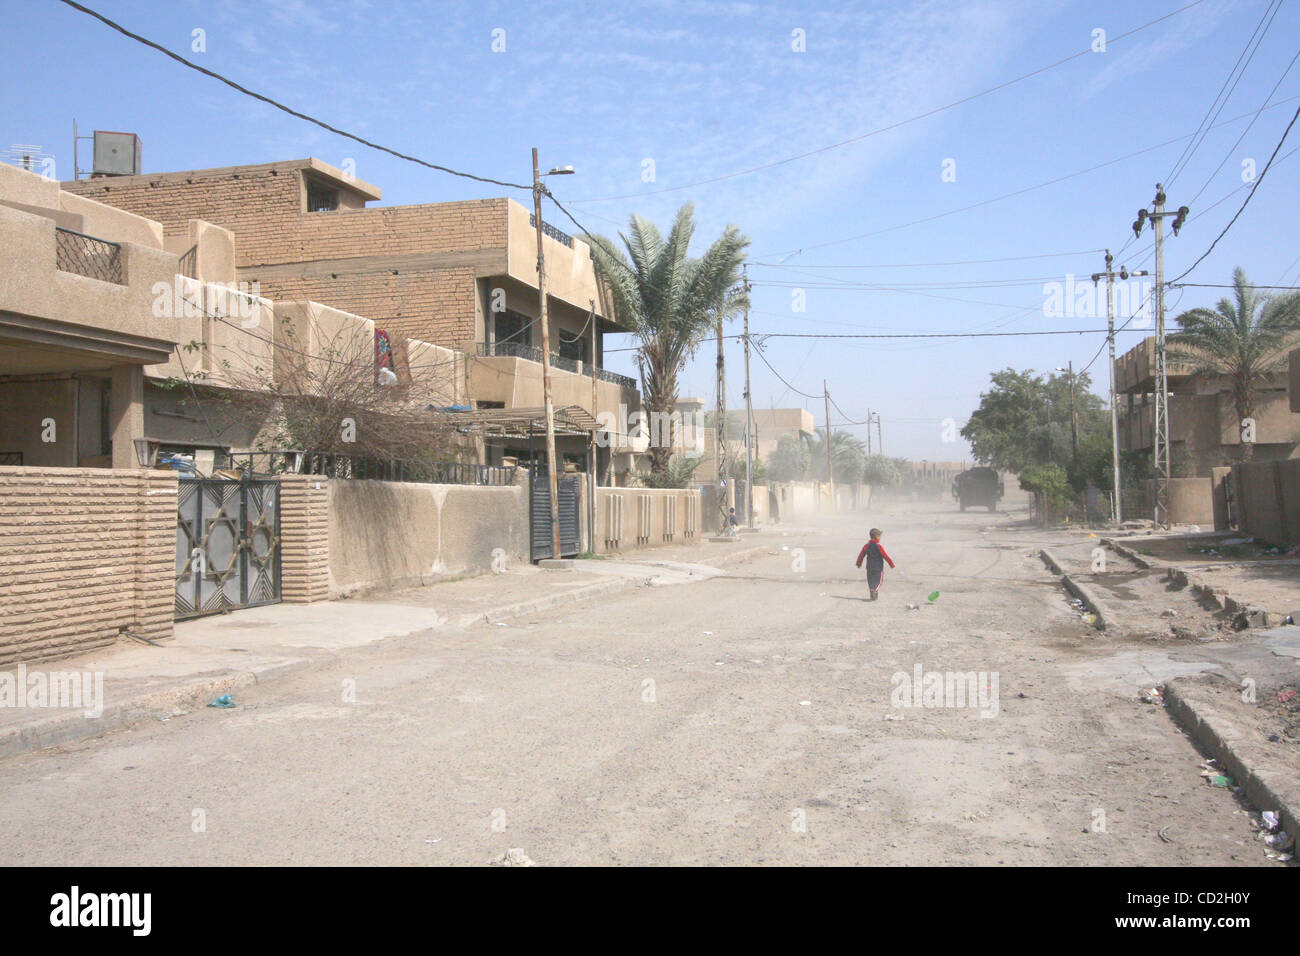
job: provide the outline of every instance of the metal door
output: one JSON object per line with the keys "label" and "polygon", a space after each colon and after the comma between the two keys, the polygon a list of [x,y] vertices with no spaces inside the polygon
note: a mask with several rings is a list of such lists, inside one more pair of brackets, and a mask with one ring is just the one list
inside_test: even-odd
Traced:
{"label": "metal door", "polygon": [[[553,551],[548,474],[539,470],[532,474],[530,493],[530,517],[531,559],[535,561],[553,557]],[[580,477],[562,477],[558,480],[558,495],[561,548],[561,557],[573,557],[581,552],[579,509]]]}
{"label": "metal door", "polygon": [[175,616],[178,620],[245,607],[253,607],[280,602],[280,488],[278,480],[235,481],[216,479],[179,478],[176,549]]}

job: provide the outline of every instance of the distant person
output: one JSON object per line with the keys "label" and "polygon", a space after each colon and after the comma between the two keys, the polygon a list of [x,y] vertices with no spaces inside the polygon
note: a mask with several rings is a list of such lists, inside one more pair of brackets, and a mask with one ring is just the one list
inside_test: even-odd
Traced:
{"label": "distant person", "polygon": [[882,582],[884,565],[887,561],[891,569],[896,566],[881,544],[882,530],[873,527],[869,532],[870,540],[863,547],[856,561],[856,567],[861,568],[866,559],[867,578],[870,591],[870,600],[874,601],[878,599],[878,592]]}
{"label": "distant person", "polygon": [[738,536],[738,521],[734,506],[729,511],[727,520],[728,524],[728,534],[731,536]]}

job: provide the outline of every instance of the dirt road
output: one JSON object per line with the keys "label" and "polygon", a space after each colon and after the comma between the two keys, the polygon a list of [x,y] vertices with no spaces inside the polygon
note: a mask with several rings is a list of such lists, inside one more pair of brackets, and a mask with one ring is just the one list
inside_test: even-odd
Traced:
{"label": "dirt road", "polygon": [[[7,826],[0,864],[483,864],[516,846],[539,864],[1083,864],[1255,865],[1265,863],[1239,802],[1200,779],[1199,755],[1160,707],[1140,703],[1132,648],[1083,624],[1035,553],[1048,537],[1025,526],[1022,515],[960,513],[948,504],[870,514],[904,574],[888,571],[879,602],[870,603],[854,561],[868,525],[858,517],[770,536],[769,554],[698,583],[636,589],[506,626],[444,627],[348,652],[339,662],[243,692],[236,710],[207,709],[0,763],[0,804]],[[918,695],[915,706],[899,706],[920,668],[974,693],[975,707]]]}

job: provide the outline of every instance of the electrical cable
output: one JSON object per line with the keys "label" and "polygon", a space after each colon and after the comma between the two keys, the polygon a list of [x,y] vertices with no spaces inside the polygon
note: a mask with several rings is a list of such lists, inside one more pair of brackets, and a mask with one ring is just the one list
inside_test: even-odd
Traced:
{"label": "electrical cable", "polygon": [[[1089,48],[1017,77],[945,105],[839,142],[820,147],[792,156],[734,172],[677,186],[635,193],[578,200],[573,200],[574,204],[582,204],[639,198],[687,189],[740,177],[791,163],[818,154],[843,147],[889,131],[903,127],[997,92],[1094,52],[1090,44]],[[1199,5],[1203,0],[1195,1],[1110,39],[1109,43],[1117,42]]]}
{"label": "electrical cable", "polygon": [[314,117],[296,110],[269,97],[251,90],[220,74],[203,67],[128,29],[100,13],[73,0],[58,0],[67,6],[96,19],[125,36],[159,52],[189,68],[216,80],[246,95],[288,114],[368,147],[425,167],[459,177],[509,188],[531,191],[532,187],[468,173],[427,161],[382,145],[336,127]]}

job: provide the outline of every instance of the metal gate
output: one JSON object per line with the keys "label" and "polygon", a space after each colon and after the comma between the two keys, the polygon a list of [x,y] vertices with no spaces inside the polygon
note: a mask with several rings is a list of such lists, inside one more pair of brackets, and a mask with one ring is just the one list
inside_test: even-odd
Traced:
{"label": "metal gate", "polygon": [[[548,477],[545,472],[535,471],[531,477],[530,499],[530,517],[531,557],[534,561],[553,557],[553,547]],[[581,552],[580,535],[579,506],[580,477],[562,477],[558,480],[558,494],[561,549],[561,557],[573,557]]]}
{"label": "metal gate", "polygon": [[278,480],[235,480],[180,478],[179,482],[176,547],[175,619],[179,620],[244,607],[255,607],[281,601],[280,520],[280,486]]}

